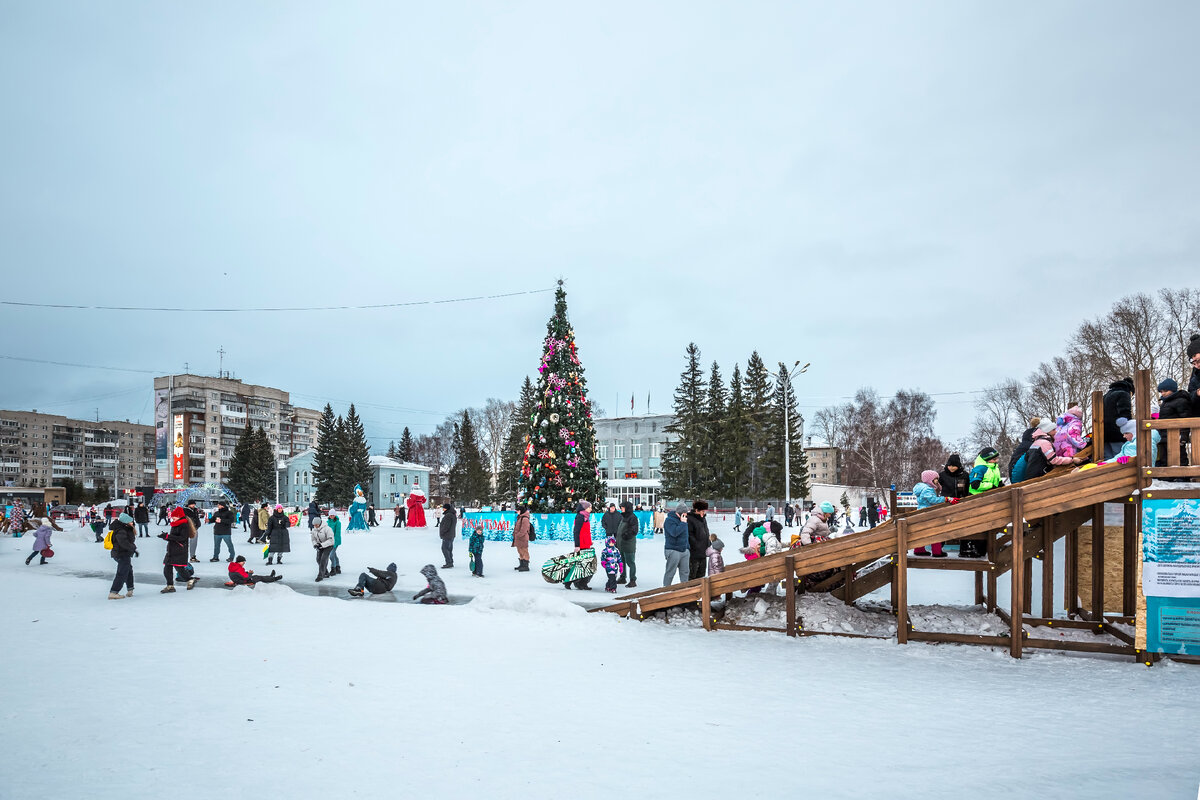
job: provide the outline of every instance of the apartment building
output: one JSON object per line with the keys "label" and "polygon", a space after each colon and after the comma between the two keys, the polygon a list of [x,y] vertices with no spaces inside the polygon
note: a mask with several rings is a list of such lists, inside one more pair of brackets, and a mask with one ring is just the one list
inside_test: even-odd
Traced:
{"label": "apartment building", "polygon": [[281,461],[316,446],[320,411],[291,405],[288,391],[246,383],[236,378],[181,374],[154,378],[156,465],[159,485],[224,482],[237,441],[248,426],[261,427],[274,447],[276,458]]}
{"label": "apartment building", "polygon": [[152,426],[116,421],[87,421],[33,411],[2,410],[0,414],[0,482],[14,486],[46,487],[54,485],[56,479],[74,479],[90,490],[104,485],[117,490],[154,485],[156,472],[155,455],[155,431]]}
{"label": "apartment building", "polygon": [[841,484],[840,457],[840,451],[838,447],[820,446],[811,445],[803,447],[807,460],[810,482],[821,484]]}

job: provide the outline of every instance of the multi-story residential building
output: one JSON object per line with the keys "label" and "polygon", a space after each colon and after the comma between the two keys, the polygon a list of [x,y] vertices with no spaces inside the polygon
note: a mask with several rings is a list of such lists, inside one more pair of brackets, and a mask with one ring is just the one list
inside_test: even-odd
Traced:
{"label": "multi-story residential building", "polygon": [[675,434],[667,433],[665,429],[674,422],[674,415],[660,414],[594,420],[598,465],[603,479],[607,482],[609,499],[619,502],[626,500],[651,507],[661,499],[661,453],[665,444],[678,438]]}
{"label": "multi-story residential building", "polygon": [[[412,463],[401,462],[382,456],[370,456],[372,478],[368,485],[362,487],[367,500],[378,508],[389,508],[404,499],[416,482],[426,495],[430,497],[429,480],[430,468]],[[312,467],[316,449],[310,449],[287,460],[279,471],[279,501],[289,505],[303,507],[316,496]]]}
{"label": "multi-story residential building", "polygon": [[316,445],[316,432],[321,413],[316,410],[292,406],[288,392],[274,388],[248,384],[233,378],[182,374],[154,378],[156,450],[158,484],[163,485],[214,482],[224,482],[237,441],[248,426],[262,427],[272,443],[277,460],[283,460]]}
{"label": "multi-story residential building", "polygon": [[807,459],[810,483],[829,484],[841,484],[840,457],[840,451],[838,447],[822,446],[813,446],[810,439],[809,444],[803,448]]}
{"label": "multi-story residential building", "polygon": [[74,479],[90,490],[105,485],[117,491],[155,484],[155,444],[154,427],[127,422],[75,420],[64,416],[40,413],[35,411],[0,411],[0,481],[7,485],[42,487],[55,485],[55,479]]}

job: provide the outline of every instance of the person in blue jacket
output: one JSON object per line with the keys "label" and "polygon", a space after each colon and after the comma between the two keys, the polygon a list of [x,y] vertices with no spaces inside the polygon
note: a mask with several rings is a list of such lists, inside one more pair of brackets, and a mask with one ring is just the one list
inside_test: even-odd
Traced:
{"label": "person in blue jacket", "polygon": [[[946,502],[946,498],[939,494],[939,480],[938,473],[933,470],[924,470],[921,475],[921,482],[915,485],[913,490],[918,506],[918,510],[928,508]],[[943,558],[947,555],[943,550],[943,543],[937,542],[932,545],[932,556],[938,558]],[[913,551],[913,555],[922,556],[929,555],[925,548],[921,547]]]}
{"label": "person in blue jacket", "polygon": [[664,587],[675,582],[673,578],[678,572],[679,582],[686,582],[688,577],[690,553],[686,515],[689,507],[684,503],[679,503],[674,511],[668,514],[664,524],[666,568],[663,583]]}

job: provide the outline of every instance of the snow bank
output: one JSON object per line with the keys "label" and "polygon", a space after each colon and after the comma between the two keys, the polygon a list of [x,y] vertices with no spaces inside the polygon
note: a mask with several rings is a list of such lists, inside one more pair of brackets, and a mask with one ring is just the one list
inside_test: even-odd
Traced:
{"label": "snow bank", "polygon": [[587,611],[564,597],[557,597],[542,593],[519,592],[506,594],[492,593],[478,595],[468,604],[468,608],[483,613],[498,611],[555,618],[579,618],[587,615]]}

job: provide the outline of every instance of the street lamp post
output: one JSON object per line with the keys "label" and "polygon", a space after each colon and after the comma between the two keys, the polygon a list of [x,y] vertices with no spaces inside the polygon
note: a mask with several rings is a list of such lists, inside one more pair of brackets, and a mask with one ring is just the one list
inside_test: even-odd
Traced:
{"label": "street lamp post", "polygon": [[[786,396],[783,400],[783,407],[785,427],[784,451],[785,461],[785,506],[790,506],[790,425],[788,405],[788,399]],[[812,362],[806,363],[801,368],[798,359],[786,374],[789,382],[793,376],[805,373]],[[782,380],[779,374],[767,372],[777,379]]]}

